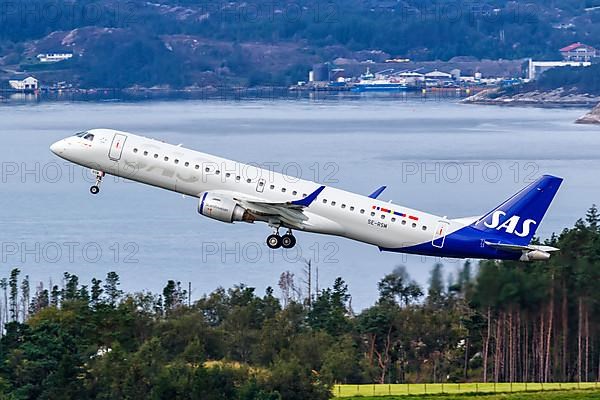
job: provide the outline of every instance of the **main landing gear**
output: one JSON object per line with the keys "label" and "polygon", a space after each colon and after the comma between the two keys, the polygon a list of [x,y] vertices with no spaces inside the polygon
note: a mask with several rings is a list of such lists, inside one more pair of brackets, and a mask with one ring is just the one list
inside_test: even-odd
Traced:
{"label": "main landing gear", "polygon": [[269,235],[267,239],[267,243],[268,247],[272,249],[276,249],[282,247],[286,249],[293,248],[296,244],[296,239],[293,235],[291,229],[284,235],[280,237],[278,228],[277,231],[271,235]]}
{"label": "main landing gear", "polygon": [[94,185],[90,187],[90,193],[94,195],[98,194],[100,190],[100,187],[102,179],[105,174],[104,172],[95,170],[92,170],[92,174],[96,175],[96,181]]}

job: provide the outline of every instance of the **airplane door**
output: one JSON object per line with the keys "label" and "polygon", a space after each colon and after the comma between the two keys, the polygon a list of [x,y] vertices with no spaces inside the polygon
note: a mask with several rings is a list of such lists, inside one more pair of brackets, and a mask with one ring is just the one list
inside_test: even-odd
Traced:
{"label": "airplane door", "polygon": [[436,228],[432,241],[432,246],[439,248],[442,248],[444,244],[445,239],[449,226],[449,222],[444,220],[440,220]]}
{"label": "airplane door", "polygon": [[116,133],[113,138],[109,152],[109,157],[111,160],[118,161],[121,157],[121,156],[126,139],[126,135]]}
{"label": "airplane door", "polygon": [[265,179],[261,178],[262,179],[259,179],[256,187],[256,191],[260,193],[262,193],[264,191],[265,183]]}

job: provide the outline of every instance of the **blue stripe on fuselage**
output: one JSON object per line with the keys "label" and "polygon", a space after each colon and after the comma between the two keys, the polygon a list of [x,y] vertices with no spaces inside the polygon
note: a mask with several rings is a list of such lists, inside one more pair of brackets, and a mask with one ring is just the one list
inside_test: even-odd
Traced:
{"label": "blue stripe on fuselage", "polygon": [[511,252],[503,251],[486,245],[482,242],[487,241],[495,243],[508,243],[495,235],[486,235],[486,233],[471,226],[467,226],[449,234],[445,237],[443,247],[441,248],[433,246],[431,241],[412,246],[396,248],[384,248],[380,247],[380,251],[385,251],[426,255],[431,256],[455,258],[503,259],[514,260],[518,260],[521,256],[521,252]]}

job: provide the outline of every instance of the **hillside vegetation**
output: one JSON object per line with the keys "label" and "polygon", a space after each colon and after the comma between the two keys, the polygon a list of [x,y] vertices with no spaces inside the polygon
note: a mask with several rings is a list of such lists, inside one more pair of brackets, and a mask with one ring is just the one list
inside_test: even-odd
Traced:
{"label": "hillside vegetation", "polygon": [[[42,283],[34,285],[15,268],[8,277],[0,280],[0,318],[6,332],[0,340],[0,397],[14,399],[148,399],[317,400],[332,397],[332,383],[406,383],[477,382],[585,382],[598,380],[600,292],[596,288],[600,273],[600,217],[595,207],[590,209],[585,218],[546,242],[561,249],[549,262],[526,263],[483,261],[476,272],[468,261],[446,280],[442,264],[433,267],[428,288],[420,287],[401,266],[378,282],[379,297],[372,306],[357,313],[350,308],[351,294],[341,278],[315,295],[302,297],[298,281],[291,273],[282,273],[277,292],[269,288],[262,296],[243,284],[227,290],[220,288],[189,305],[187,293],[176,280],[169,281],[161,294],[142,293],[124,294],[119,288],[119,276],[112,271],[104,279],[83,283],[74,275],[65,272],[63,284],[46,288]],[[523,393],[524,399],[536,396]]]}
{"label": "hillside vegetation", "polygon": [[407,0],[289,1],[283,2],[266,0],[219,2],[198,2],[189,0],[153,2],[138,0],[123,2],[108,0],[74,2],[59,0],[50,3],[39,0],[2,0],[3,22],[0,31],[0,58],[6,66],[17,65],[31,59],[39,52],[68,49],[78,55],[65,76],[85,86],[127,87],[137,84],[147,86],[165,84],[178,87],[195,84],[202,85],[233,83],[252,85],[267,84],[287,84],[305,78],[312,63],[332,60],[338,57],[382,61],[389,57],[406,57],[416,60],[447,60],[458,55],[489,59],[555,58],[559,48],[578,39],[600,47],[600,10],[595,10],[593,0],[579,1],[566,0],[517,2],[506,0],[486,0],[479,2],[446,2]]}

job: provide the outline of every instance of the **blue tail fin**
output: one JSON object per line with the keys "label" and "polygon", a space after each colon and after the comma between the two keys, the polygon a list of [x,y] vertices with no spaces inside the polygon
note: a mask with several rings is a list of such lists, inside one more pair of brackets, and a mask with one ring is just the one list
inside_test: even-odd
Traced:
{"label": "blue tail fin", "polygon": [[474,227],[482,231],[490,233],[495,238],[502,239],[514,244],[525,245],[530,242],[561,184],[564,179],[549,175],[544,175],[520,191],[473,224]]}

